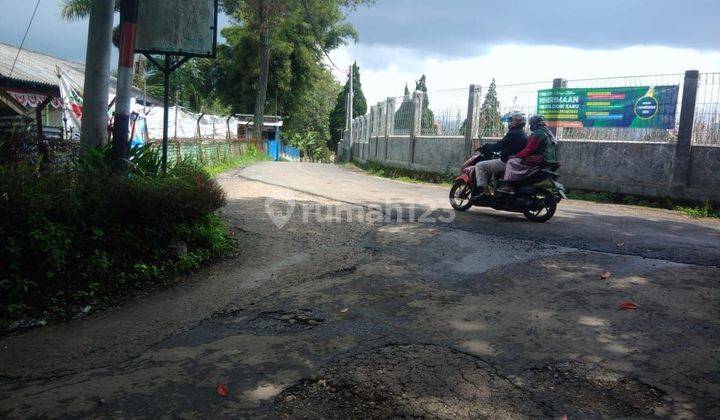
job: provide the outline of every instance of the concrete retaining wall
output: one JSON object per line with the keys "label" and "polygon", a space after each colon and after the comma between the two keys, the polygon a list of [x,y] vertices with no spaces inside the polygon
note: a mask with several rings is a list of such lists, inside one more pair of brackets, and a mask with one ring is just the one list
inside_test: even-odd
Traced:
{"label": "concrete retaining wall", "polygon": [[720,147],[704,146],[693,146],[691,149],[691,171],[689,179],[690,192],[693,197],[704,198],[716,201],[720,201]]}
{"label": "concrete retaining wall", "polygon": [[409,157],[410,137],[406,136],[407,137],[390,137],[388,144],[388,150],[387,161],[388,163],[399,164],[401,165],[406,162],[410,161]]}
{"label": "concrete retaining wall", "polygon": [[[673,187],[672,179],[675,144],[619,141],[562,140],[558,146],[561,165],[561,181],[569,188],[660,197],[667,197],[720,202],[720,147],[702,146],[693,146],[691,150],[691,171],[685,188]],[[388,138],[370,138],[368,143],[353,143],[353,159],[363,162],[370,161],[385,165],[432,172],[456,174],[465,158],[463,137],[441,137],[419,136],[415,139],[414,156],[410,160],[412,137],[394,136]]]}
{"label": "concrete retaining wall", "polygon": [[416,138],[413,169],[443,173],[456,173],[459,169],[460,164],[465,160],[463,151],[464,145],[464,137],[427,137],[423,136]]}
{"label": "concrete retaining wall", "polygon": [[569,141],[563,140],[558,146],[563,181],[567,187],[609,192],[655,196],[665,196],[669,194],[671,186],[674,145],[669,144],[626,142],[580,141]]}

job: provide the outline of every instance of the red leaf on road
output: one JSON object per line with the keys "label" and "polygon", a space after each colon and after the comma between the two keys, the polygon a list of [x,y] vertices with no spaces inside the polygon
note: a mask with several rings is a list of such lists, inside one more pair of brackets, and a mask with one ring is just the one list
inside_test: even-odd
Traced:
{"label": "red leaf on road", "polygon": [[630,301],[626,301],[622,303],[619,308],[621,310],[635,310],[639,308],[639,307],[640,306],[635,303]]}
{"label": "red leaf on road", "polygon": [[611,273],[607,271],[606,271],[599,277],[603,280],[605,280],[611,277]]}
{"label": "red leaf on road", "polygon": [[216,389],[216,393],[220,396],[223,397],[227,397],[228,393],[227,385],[225,384],[219,384]]}

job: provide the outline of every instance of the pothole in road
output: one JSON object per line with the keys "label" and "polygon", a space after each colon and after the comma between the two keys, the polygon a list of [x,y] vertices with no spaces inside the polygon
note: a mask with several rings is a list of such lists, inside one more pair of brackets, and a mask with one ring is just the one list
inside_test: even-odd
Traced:
{"label": "pothole in road", "polygon": [[191,329],[165,339],[158,346],[162,348],[184,346],[195,346],[228,337],[242,334],[271,335],[269,336],[297,333],[310,330],[324,323],[325,319],[313,315],[313,311],[309,309],[300,309],[289,311],[276,311],[250,312],[237,309],[231,311],[215,313],[211,318],[200,323]]}
{"label": "pothole in road", "polygon": [[289,331],[310,329],[323,323],[325,319],[312,316],[312,311],[308,309],[300,309],[292,311],[274,311],[262,312],[256,317],[248,321],[248,327],[253,330]]}
{"label": "pothole in road", "polygon": [[664,392],[641,381],[577,363],[563,363],[525,371],[525,386],[543,398],[561,406],[574,417],[645,417],[670,413],[672,401]]}
{"label": "pothole in road", "polygon": [[571,417],[649,417],[673,414],[673,401],[660,390],[639,380],[578,364],[560,364],[524,371],[523,380],[512,381],[503,376],[489,364],[473,356],[443,346],[431,345],[388,345],[340,360],[330,365],[319,378],[304,381],[285,390],[267,407],[275,418],[377,418],[400,417],[453,418],[489,418],[558,417],[566,414]]}
{"label": "pothole in road", "polygon": [[330,366],[321,378],[306,381],[285,390],[275,401],[272,410],[277,417],[299,418],[382,418],[395,416],[445,418],[512,418],[522,416],[541,416],[546,414],[526,393],[493,370],[491,366],[474,357],[445,347],[432,345],[390,345],[344,359]]}

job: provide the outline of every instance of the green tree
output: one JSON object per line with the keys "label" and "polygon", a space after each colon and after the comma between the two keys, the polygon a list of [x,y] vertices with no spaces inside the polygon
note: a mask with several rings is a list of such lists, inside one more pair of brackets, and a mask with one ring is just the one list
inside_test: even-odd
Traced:
{"label": "green tree", "polygon": [[394,125],[394,130],[402,130],[401,133],[407,132],[411,129],[412,113],[412,97],[406,83],[404,90],[403,100],[395,112]]}
{"label": "green tree", "polygon": [[500,112],[500,104],[497,95],[497,91],[495,79],[494,78],[489,86],[480,109],[479,118],[479,136],[494,136],[492,137],[502,136],[504,131],[504,125],[502,121],[502,116]]}
{"label": "green tree", "polygon": [[[337,96],[334,108],[330,114],[329,125],[330,140],[328,142],[328,148],[335,151],[346,125],[347,106],[346,104],[350,89],[350,81],[348,80],[342,90]],[[353,88],[354,92],[353,99],[353,118],[363,115],[367,112],[367,103],[361,85],[359,68],[355,62],[353,65]]]}
{"label": "green tree", "polygon": [[301,158],[305,160],[327,162],[330,158],[330,152],[325,142],[316,132],[310,131],[304,131],[306,132],[292,134],[289,138],[289,143],[301,151]]}
{"label": "green tree", "polygon": [[[187,107],[190,111],[212,114],[224,114],[228,112],[227,108],[220,103],[217,90],[218,84],[218,66],[214,60],[203,58],[194,58],[181,66],[171,74],[169,88],[171,101],[177,96],[179,106]],[[146,75],[147,93],[157,98],[162,98],[164,87],[164,73],[155,66],[148,66]],[[164,65],[164,59],[158,59],[159,64]],[[142,82],[141,78],[137,78],[136,86]]]}
{"label": "green tree", "polygon": [[[218,45],[218,55],[215,61],[194,59],[182,66],[171,79],[171,94],[177,89],[180,104],[196,111],[214,112],[227,106],[231,112],[257,114],[257,104],[262,103],[262,112],[282,115],[285,120],[285,131],[289,134],[303,130],[312,130],[326,142],[329,140],[329,112],[339,88],[323,62],[330,51],[358,37],[356,31],[345,19],[347,13],[362,4],[371,4],[375,0],[220,0],[221,7],[231,18],[234,23],[222,31],[228,45]],[[63,14],[69,18],[86,17],[92,0],[62,0]],[[154,95],[162,94],[161,74],[153,70],[148,70],[148,92]],[[261,41],[263,22],[267,22],[267,44]],[[264,66],[267,71],[266,83],[260,79]],[[258,59],[267,50],[267,63]],[[263,6],[267,8],[260,17]]]}
{"label": "green tree", "polygon": [[[68,20],[78,20],[86,18],[90,13],[90,11],[92,0],[60,0],[59,4],[61,7],[60,14],[63,19]],[[116,10],[119,10],[120,0],[115,0],[115,6]]]}
{"label": "green tree", "polygon": [[[323,58],[331,50],[345,43],[349,39],[357,39],[357,34],[353,26],[344,21],[347,10],[351,9],[362,3],[371,3],[371,0],[224,0],[224,7],[236,20],[239,24],[235,31],[233,46],[233,65],[240,73],[235,79],[244,78],[249,70],[256,80],[249,83],[245,82],[241,88],[247,90],[251,84],[255,95],[253,109],[256,121],[268,103],[268,97],[276,102],[283,100],[285,108],[296,108],[294,100],[302,96],[302,89],[318,80]],[[243,50],[237,49],[239,44],[247,48]]]}
{"label": "green tree", "polygon": [[[426,76],[422,75],[420,79],[416,81],[415,91],[423,91],[421,119],[421,134],[428,135],[436,134],[437,130],[434,124],[434,114],[429,108],[429,98],[426,81]],[[410,130],[412,122],[412,98],[406,84],[403,102],[399,107],[395,114],[395,129],[402,130]]]}
{"label": "green tree", "polygon": [[429,108],[429,97],[427,93],[428,91],[426,83],[426,77],[427,76],[423,75],[416,83],[416,91],[420,91],[424,93],[423,98],[422,105],[421,128],[423,134],[428,135],[436,134],[436,129],[434,123],[434,116],[433,112]]}
{"label": "green tree", "polygon": [[333,110],[334,101],[341,90],[341,86],[335,79],[332,74],[328,69],[322,68],[313,83],[313,88],[302,91],[297,100],[302,104],[288,121],[284,128],[286,132],[291,134],[306,131],[311,131],[316,133],[326,148],[330,135],[329,127],[330,121],[330,116]]}

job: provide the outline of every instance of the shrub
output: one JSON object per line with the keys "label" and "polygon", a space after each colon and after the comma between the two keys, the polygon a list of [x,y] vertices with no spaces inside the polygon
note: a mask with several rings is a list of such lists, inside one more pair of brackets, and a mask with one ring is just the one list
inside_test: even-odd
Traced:
{"label": "shrub", "polygon": [[309,131],[311,132],[295,133],[291,134],[289,138],[289,144],[299,149],[304,159],[319,162],[329,162],[331,159],[331,151],[328,149],[326,139],[324,139],[317,132]]}
{"label": "shrub", "polygon": [[[0,299],[0,317],[15,319],[24,316],[51,318],[71,316],[86,305],[110,305],[147,287],[162,283],[232,249],[233,242],[224,223],[214,212],[226,203],[225,194],[217,183],[201,168],[186,161],[173,166],[166,176],[137,164],[132,166],[128,175],[116,176],[108,174],[106,160],[98,154],[80,160],[73,171],[59,172],[40,172],[29,165],[0,166]],[[187,253],[177,251],[180,243],[187,244]],[[146,157],[148,167],[156,164],[151,157]]]}

